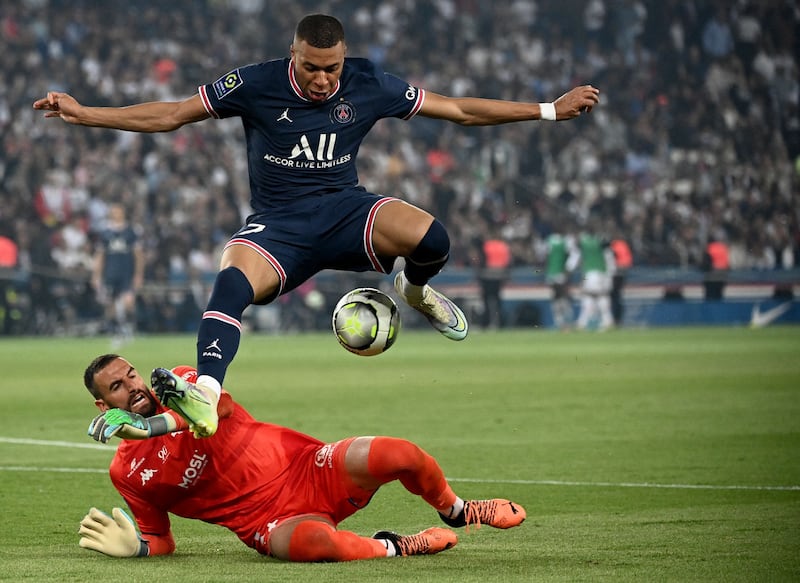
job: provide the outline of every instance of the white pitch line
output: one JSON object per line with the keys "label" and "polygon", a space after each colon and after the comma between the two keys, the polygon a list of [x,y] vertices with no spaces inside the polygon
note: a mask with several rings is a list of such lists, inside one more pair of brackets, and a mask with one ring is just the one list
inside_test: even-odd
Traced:
{"label": "white pitch line", "polygon": [[[592,482],[549,480],[509,480],[458,478],[446,478],[452,482],[477,483],[493,483],[527,485],[537,485],[585,487],[674,489],[721,490],[756,491],[800,491],[800,485],[782,486],[747,485],[676,484],[644,483],[622,482]],[[93,449],[111,452],[113,446],[98,444],[88,444],[72,442],[0,437],[0,443]],[[106,473],[107,469],[42,467],[28,466],[0,466],[0,471],[28,471],[76,473]]]}
{"label": "white pitch line", "polygon": [[[594,482],[565,481],[551,480],[503,480],[460,478],[447,478],[449,482],[488,483],[495,483],[525,485],[543,485],[577,487],[632,488],[675,489],[728,490],[749,491],[800,491],[800,486],[757,486],[735,485],[679,484]],[[107,473],[108,469],[51,467],[15,466],[0,466],[0,471],[43,472],[74,473]]]}
{"label": "white pitch line", "polygon": [[451,482],[495,483],[527,485],[541,485],[564,486],[621,488],[683,489],[722,490],[767,491],[800,491],[800,485],[780,486],[748,485],[722,485],[700,484],[672,484],[617,482],[591,482],[548,480],[503,480],[460,478],[446,478]]}
{"label": "white pitch line", "polygon": [[32,472],[45,472],[68,473],[96,473],[107,474],[109,469],[77,468],[55,467],[37,467],[15,466],[0,466],[0,471]]}
{"label": "white pitch line", "polygon": [[82,443],[62,441],[42,440],[23,438],[0,437],[0,443],[5,443],[27,445],[35,445],[55,447],[63,447],[100,450],[110,452],[114,450],[112,446],[104,445],[97,443]]}

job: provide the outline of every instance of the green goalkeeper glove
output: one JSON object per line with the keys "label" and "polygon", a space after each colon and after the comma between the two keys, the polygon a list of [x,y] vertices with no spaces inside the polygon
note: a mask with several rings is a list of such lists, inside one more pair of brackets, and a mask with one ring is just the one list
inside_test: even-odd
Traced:
{"label": "green goalkeeper glove", "polygon": [[139,439],[145,439],[150,437],[149,427],[147,421],[143,416],[120,409],[109,409],[92,420],[88,429],[88,435],[95,440],[106,444],[114,435],[119,435],[120,438]]}
{"label": "green goalkeeper glove", "polygon": [[93,418],[87,432],[95,441],[106,443],[115,435],[122,439],[131,439],[140,440],[168,433],[177,429],[177,424],[172,416],[166,413],[147,418],[131,412],[120,409],[110,409]]}
{"label": "green goalkeeper glove", "polygon": [[85,517],[81,520],[79,532],[80,536],[79,546],[91,550],[97,551],[110,556],[123,558],[128,557],[149,556],[149,548],[147,542],[141,538],[131,517],[123,510],[117,507],[113,508],[111,516],[93,507]]}

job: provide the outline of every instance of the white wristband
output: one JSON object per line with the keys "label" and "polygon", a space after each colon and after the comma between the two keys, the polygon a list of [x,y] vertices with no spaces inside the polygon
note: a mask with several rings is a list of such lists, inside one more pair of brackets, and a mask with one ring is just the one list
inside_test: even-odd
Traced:
{"label": "white wristband", "polygon": [[554,103],[539,103],[540,111],[540,119],[543,120],[556,121],[556,111]]}

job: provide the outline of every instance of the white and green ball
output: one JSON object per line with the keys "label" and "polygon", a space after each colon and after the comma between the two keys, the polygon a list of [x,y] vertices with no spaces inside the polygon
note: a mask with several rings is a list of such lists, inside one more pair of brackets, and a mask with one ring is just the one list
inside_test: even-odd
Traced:
{"label": "white and green ball", "polygon": [[397,306],[390,296],[374,288],[357,288],[345,294],[337,303],[332,316],[332,326],[339,343],[350,352],[363,356],[379,355],[389,349],[395,342],[400,329],[400,318]]}

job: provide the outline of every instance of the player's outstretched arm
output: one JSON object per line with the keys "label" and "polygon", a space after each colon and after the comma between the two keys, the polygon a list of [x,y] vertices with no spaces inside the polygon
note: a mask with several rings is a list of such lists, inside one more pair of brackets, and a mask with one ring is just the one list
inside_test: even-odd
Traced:
{"label": "player's outstretched arm", "polygon": [[66,93],[51,91],[45,97],[35,101],[33,105],[33,109],[45,111],[44,117],[49,118],[57,117],[70,124],[107,128],[146,133],[173,131],[186,124],[196,122],[210,117],[203,105],[199,95],[195,95],[182,101],[174,102],[149,102],[123,107],[93,107],[81,105],[74,97]]}
{"label": "player's outstretched arm", "polygon": [[425,101],[418,115],[450,121],[467,126],[482,126],[534,120],[546,120],[559,121],[571,119],[591,110],[599,101],[599,90],[591,85],[583,85],[572,89],[551,103],[528,103],[470,97],[460,98],[453,98],[426,91]]}
{"label": "player's outstretched arm", "polygon": [[186,425],[173,414],[168,412],[147,418],[131,412],[120,409],[110,409],[93,418],[87,431],[88,435],[98,442],[107,443],[112,437],[116,436],[122,439],[129,439],[140,440],[165,434],[175,431],[186,429]]}

